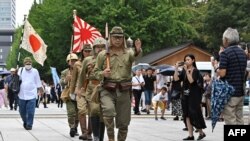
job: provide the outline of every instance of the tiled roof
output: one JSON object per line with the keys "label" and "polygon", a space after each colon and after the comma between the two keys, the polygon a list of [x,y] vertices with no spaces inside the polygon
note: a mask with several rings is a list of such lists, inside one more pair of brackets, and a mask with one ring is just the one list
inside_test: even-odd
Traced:
{"label": "tiled roof", "polygon": [[151,63],[167,56],[173,53],[183,49],[187,47],[193,43],[187,43],[185,44],[184,44],[174,47],[160,49],[151,53],[148,54],[142,57],[136,61],[136,64],[141,63],[146,63],[151,64]]}

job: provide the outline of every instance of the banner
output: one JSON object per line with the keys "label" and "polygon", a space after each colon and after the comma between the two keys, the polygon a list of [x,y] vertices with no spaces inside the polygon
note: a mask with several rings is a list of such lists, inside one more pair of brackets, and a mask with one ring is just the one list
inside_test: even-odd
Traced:
{"label": "banner", "polygon": [[73,24],[74,34],[74,40],[72,52],[80,52],[82,49],[83,44],[93,44],[94,40],[98,37],[102,37],[101,33],[94,27],[93,27],[86,22],[80,18],[76,16],[75,15],[75,19]]}
{"label": "banner", "polygon": [[21,46],[20,44],[21,48],[22,48],[33,54],[34,59],[40,64],[43,66],[45,59],[46,61],[47,55],[46,57],[47,46],[42,39],[36,32],[30,23],[29,23],[27,19],[24,24],[24,29],[22,41]]}
{"label": "banner", "polygon": [[51,72],[53,80],[55,87],[59,82],[60,84],[60,79],[58,75],[55,67],[49,67],[51,68]]}

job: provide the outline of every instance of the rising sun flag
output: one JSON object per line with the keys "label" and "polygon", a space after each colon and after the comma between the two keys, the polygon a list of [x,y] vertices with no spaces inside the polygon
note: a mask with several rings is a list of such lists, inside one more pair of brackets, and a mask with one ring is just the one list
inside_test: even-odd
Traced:
{"label": "rising sun flag", "polygon": [[83,44],[92,44],[95,39],[102,36],[100,32],[94,27],[90,25],[86,22],[80,18],[76,16],[75,15],[75,19],[73,24],[74,34],[74,42],[72,52],[80,52],[82,48]]}
{"label": "rising sun flag", "polygon": [[25,19],[24,28],[23,36],[21,45],[21,49],[22,48],[33,54],[33,56],[36,61],[43,66],[44,62],[45,61],[47,57],[46,53],[47,49],[47,46],[42,39],[37,33],[27,19],[26,21]]}

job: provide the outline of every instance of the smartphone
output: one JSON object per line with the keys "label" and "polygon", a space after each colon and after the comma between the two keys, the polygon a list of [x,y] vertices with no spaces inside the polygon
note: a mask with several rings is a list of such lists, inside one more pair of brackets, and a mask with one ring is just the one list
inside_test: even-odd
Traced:
{"label": "smartphone", "polygon": [[186,63],[184,62],[180,62],[179,61],[178,66],[182,66]]}

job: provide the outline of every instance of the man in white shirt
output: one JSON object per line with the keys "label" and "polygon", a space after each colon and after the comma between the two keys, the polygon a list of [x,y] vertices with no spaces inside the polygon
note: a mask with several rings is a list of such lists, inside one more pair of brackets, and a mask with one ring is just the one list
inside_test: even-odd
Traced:
{"label": "man in white shirt", "polygon": [[[23,121],[23,125],[26,130],[32,130],[34,116],[35,112],[36,100],[38,92],[41,93],[43,93],[42,85],[40,79],[39,73],[37,69],[33,68],[32,67],[32,61],[30,57],[26,57],[23,62],[24,63],[24,67],[20,68],[18,72],[18,76],[19,75],[22,82],[20,87],[20,91],[18,95],[19,97],[19,112],[21,117]],[[38,90],[39,88],[39,92]]]}
{"label": "man in white shirt", "polygon": [[135,103],[134,112],[136,115],[140,115],[141,114],[139,110],[139,105],[141,97],[142,91],[142,89],[145,83],[143,77],[141,77],[142,73],[141,75],[141,70],[138,69],[138,71],[137,69],[135,73],[137,74],[132,78],[132,89],[133,95],[135,99]]}

